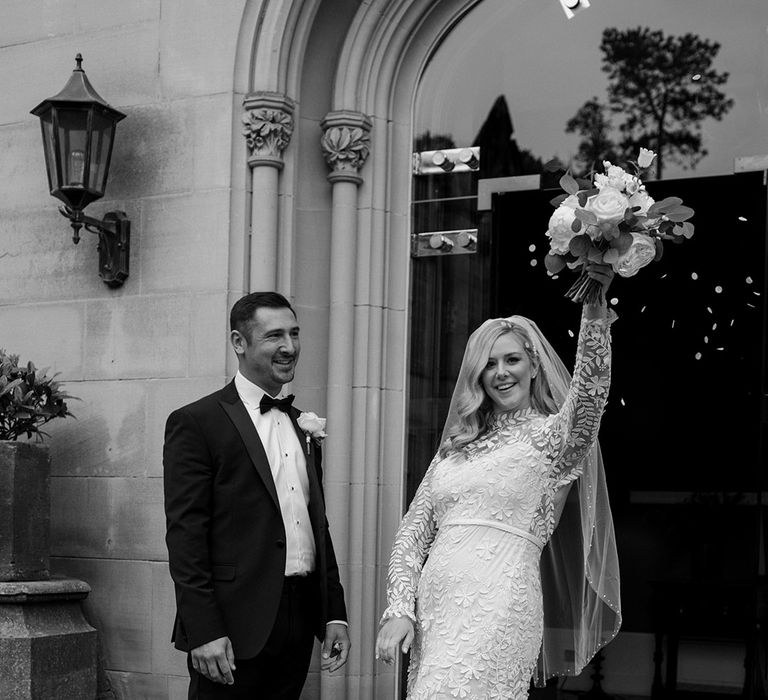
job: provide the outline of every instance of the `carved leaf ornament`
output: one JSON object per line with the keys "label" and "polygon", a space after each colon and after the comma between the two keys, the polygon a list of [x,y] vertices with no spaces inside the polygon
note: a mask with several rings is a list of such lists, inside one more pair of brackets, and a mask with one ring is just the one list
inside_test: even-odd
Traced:
{"label": "carved leaf ornament", "polygon": [[261,152],[266,151],[276,154],[281,154],[288,144],[293,130],[293,120],[291,115],[283,111],[268,109],[256,109],[248,112],[243,118],[245,126],[243,133],[246,137],[248,148],[253,152]]}
{"label": "carved leaf ornament", "polygon": [[325,132],[322,139],[322,143],[327,163],[335,169],[359,169],[364,164],[369,152],[369,136],[364,130],[358,127],[353,128],[345,127],[332,127]]}

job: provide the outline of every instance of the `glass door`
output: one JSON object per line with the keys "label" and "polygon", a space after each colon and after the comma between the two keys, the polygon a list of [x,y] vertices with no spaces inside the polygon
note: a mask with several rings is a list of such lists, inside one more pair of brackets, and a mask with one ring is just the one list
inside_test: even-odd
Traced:
{"label": "glass door", "polygon": [[553,280],[543,266],[548,247],[545,232],[563,170],[583,176],[607,159],[623,167],[643,145],[660,154],[647,188],[657,200],[671,193],[695,209],[695,236],[680,247],[668,245],[663,259],[631,279],[618,279],[611,291],[616,312],[614,382],[601,433],[623,568],[624,630],[653,632],[651,581],[672,575],[688,579],[717,576],[721,583],[744,581],[757,572],[758,523],[766,460],[765,412],[766,378],[766,165],[768,161],[768,7],[763,0],[703,3],[699,0],[618,0],[581,10],[569,21],[557,0],[483,0],[444,39],[423,73],[414,113],[409,409],[406,508],[436,450],[467,337],[485,318],[519,313],[534,318],[564,358],[573,358],[580,310],[562,295],[573,279],[566,271]]}

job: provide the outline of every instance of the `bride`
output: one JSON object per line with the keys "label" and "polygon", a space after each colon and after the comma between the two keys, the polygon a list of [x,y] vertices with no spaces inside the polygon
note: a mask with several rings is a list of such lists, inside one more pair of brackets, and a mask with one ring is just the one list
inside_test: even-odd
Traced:
{"label": "bride", "polygon": [[533,678],[540,684],[553,675],[577,675],[597,651],[617,634],[621,622],[617,554],[597,435],[610,384],[610,322],[604,299],[614,274],[609,265],[590,264],[586,270],[603,286],[600,303],[584,304],[573,380],[535,324],[520,316],[486,321],[469,337],[440,446],[396,534],[389,566],[386,608],[376,643],[376,657],[391,664],[401,652],[411,651],[407,700],[477,699],[525,700]]}

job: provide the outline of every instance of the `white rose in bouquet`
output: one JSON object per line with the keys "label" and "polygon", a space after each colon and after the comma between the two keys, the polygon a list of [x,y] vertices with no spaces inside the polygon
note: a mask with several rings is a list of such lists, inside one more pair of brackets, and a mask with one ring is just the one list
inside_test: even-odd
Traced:
{"label": "white rose in bouquet", "polygon": [[585,209],[594,213],[599,222],[616,223],[623,219],[625,211],[629,205],[629,199],[617,189],[610,187],[606,187],[597,194],[590,197],[587,202]]}
{"label": "white rose in bouquet", "polygon": [[617,273],[623,277],[630,277],[635,275],[639,270],[647,265],[654,260],[656,253],[656,247],[652,238],[645,234],[632,232],[633,241],[628,250],[622,255],[618,259],[612,266]]}
{"label": "white rose in bouquet", "polygon": [[564,203],[555,209],[550,218],[548,226],[547,233],[550,239],[550,244],[552,252],[562,254],[568,252],[570,240],[577,234],[572,230],[572,224],[576,217],[574,209]]}

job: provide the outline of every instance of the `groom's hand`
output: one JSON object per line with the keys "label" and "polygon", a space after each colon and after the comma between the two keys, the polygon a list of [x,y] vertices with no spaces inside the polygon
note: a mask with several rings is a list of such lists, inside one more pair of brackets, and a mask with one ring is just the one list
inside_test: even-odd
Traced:
{"label": "groom's hand", "polygon": [[348,657],[350,646],[350,641],[348,633],[348,629],[346,625],[335,623],[330,623],[326,625],[326,634],[322,644],[322,655],[321,668],[330,672],[335,671],[346,663]]}
{"label": "groom's hand", "polygon": [[235,670],[235,660],[232,646],[229,637],[222,637],[192,649],[190,653],[192,665],[195,670],[213,682],[230,685],[234,684],[232,670]]}

